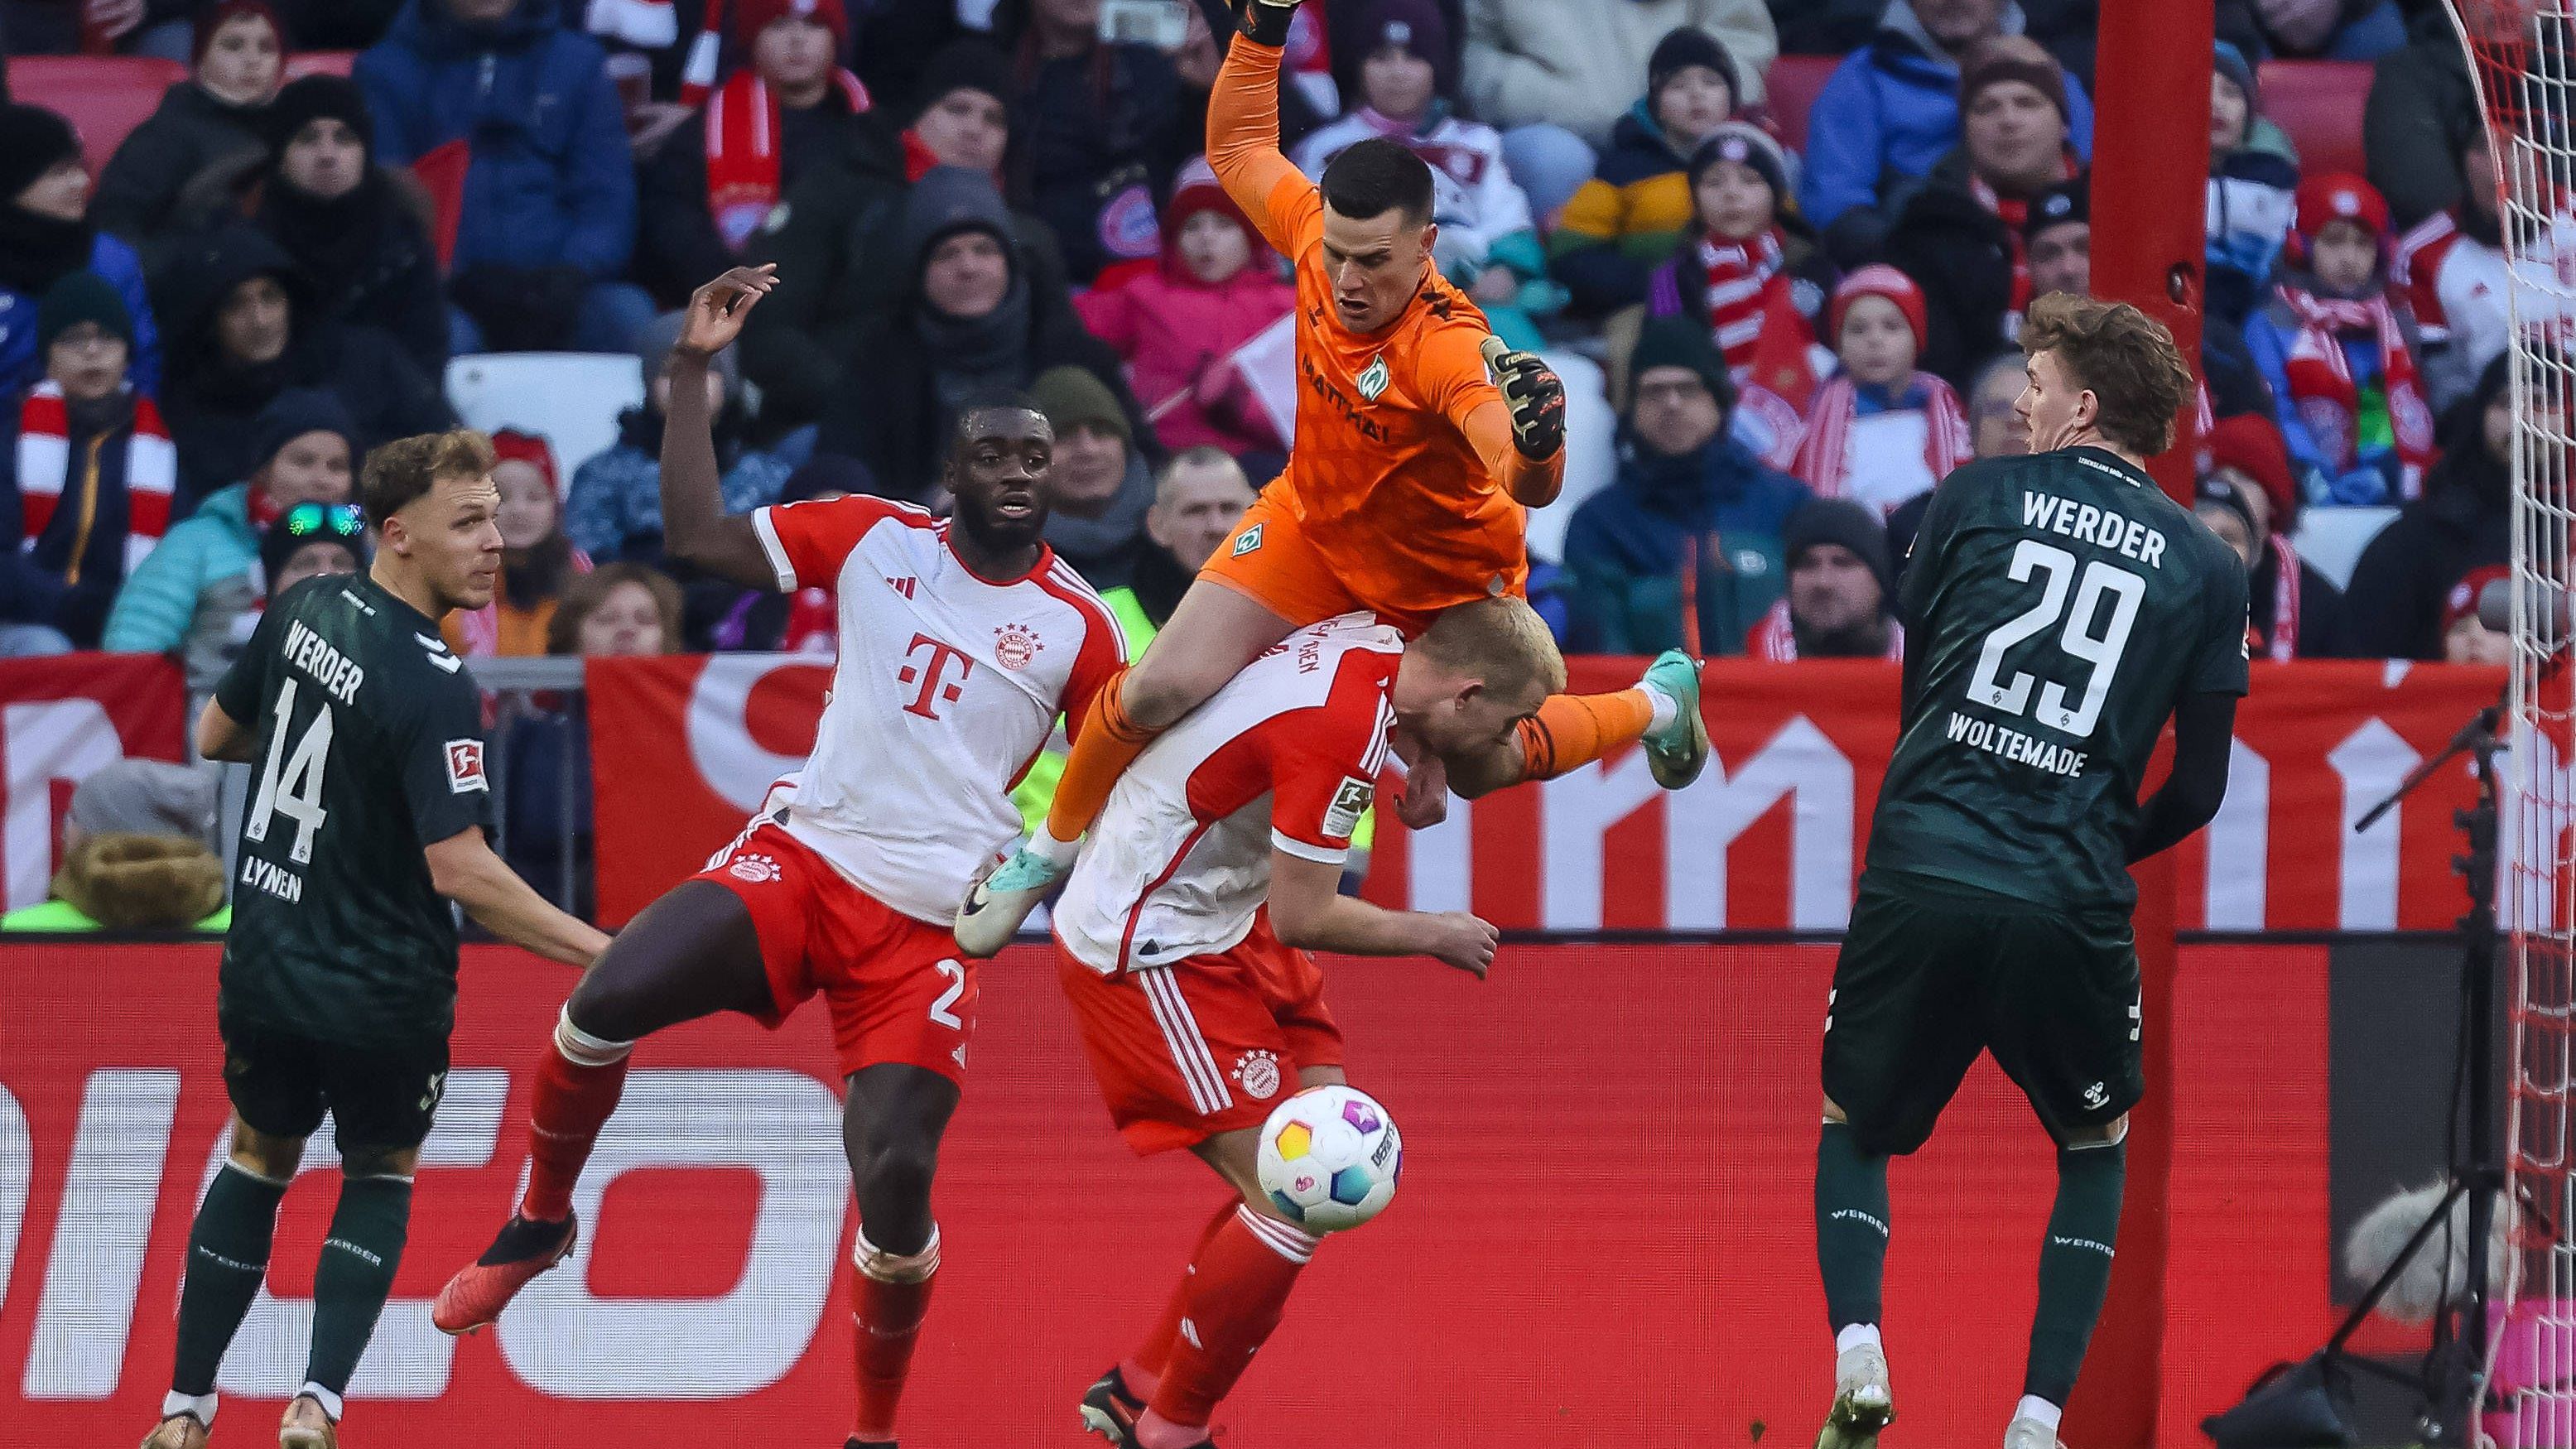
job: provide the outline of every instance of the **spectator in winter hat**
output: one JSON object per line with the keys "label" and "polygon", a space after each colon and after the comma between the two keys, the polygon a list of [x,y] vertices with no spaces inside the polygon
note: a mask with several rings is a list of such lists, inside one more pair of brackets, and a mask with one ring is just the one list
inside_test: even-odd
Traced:
{"label": "spectator in winter hat", "polygon": [[[265,0],[224,0],[203,10],[198,25],[190,74],[167,89],[155,113],[130,132],[100,172],[92,214],[96,224],[138,248],[156,267],[162,259],[161,245],[174,228],[205,218],[184,216],[182,195],[209,172],[227,172],[235,180],[268,149],[266,111],[280,91],[286,48],[281,22]],[[234,200],[234,190],[219,175],[209,180],[215,204]]]}
{"label": "spectator in winter hat", "polygon": [[193,692],[210,691],[247,642],[256,611],[267,591],[252,573],[264,533],[297,503],[340,504],[349,500],[360,457],[354,424],[335,395],[321,390],[290,389],[271,401],[259,416],[252,454],[260,461],[250,476],[205,498],[133,572],[120,590],[106,623],[102,647],[112,652],[178,654]]}
{"label": "spectator in winter hat", "polygon": [[1233,456],[1262,455],[1276,462],[1287,443],[1258,399],[1235,354],[1295,306],[1295,288],[1280,277],[1276,258],[1200,157],[1184,168],[1163,214],[1164,250],[1160,269],[1113,288],[1094,288],[1074,303],[1089,332],[1120,353],[1166,447],[1216,446]]}
{"label": "spectator in winter hat", "polygon": [[90,182],[76,133],[66,119],[42,107],[0,104],[0,396],[21,391],[40,381],[46,367],[34,325],[40,299],[65,275],[86,269],[107,281],[115,290],[131,326],[129,376],[142,393],[156,394],[160,379],[160,348],[139,257],[124,241],[97,231],[88,218]]}
{"label": "spectator in winter hat", "polygon": [[2027,454],[2029,441],[2027,423],[2018,413],[2017,400],[2027,384],[2022,353],[2006,352],[1998,354],[1976,373],[1967,401],[1974,454],[1979,459]]}
{"label": "spectator in winter hat", "polygon": [[[1693,155],[1688,173],[1694,213],[1671,256],[1652,273],[1647,294],[1650,317],[1685,317],[1706,327],[1748,402],[1754,389],[1799,408],[1812,396],[1814,377],[1807,355],[1837,274],[1815,244],[1813,231],[1790,209],[1786,156],[1767,133],[1746,122],[1729,122],[1710,136]],[[1787,448],[1795,450],[1796,430],[1785,429]]]}
{"label": "spectator in winter hat", "polygon": [[[1964,93],[1960,84],[1963,64],[1982,44],[2023,32],[2022,8],[2008,0],[1891,0],[1875,37],[1838,66],[1811,106],[1801,204],[1810,221],[1822,228],[1838,256],[1853,257],[1865,252],[1865,234],[1849,245],[1838,225],[1848,213],[1873,209],[1886,176],[1924,177],[1961,142]],[[2081,88],[2069,78],[2063,83],[2065,136],[2080,157],[2090,158],[2093,108]]]}
{"label": "spectator in winter hat", "polygon": [[215,778],[200,768],[168,761],[123,759],[90,773],[73,791],[62,834],[62,865],[51,879],[47,901],[0,917],[0,931],[218,931],[228,927],[223,863],[213,850],[218,804]]}
{"label": "spectator in winter hat", "polygon": [[148,556],[168,528],[175,480],[175,461],[168,435],[151,400],[125,381],[136,333],[114,288],[91,272],[74,272],[55,283],[42,300],[35,333],[46,376],[12,403],[0,466],[0,654],[53,653],[96,646],[105,616],[121,581]]}
{"label": "spectator in winter hat", "polygon": [[2246,324],[2246,340],[2273,393],[2281,430],[2310,502],[2373,506],[2416,496],[2433,455],[2433,418],[2408,338],[2388,294],[2389,216],[2385,201],[2358,175],[2327,173],[2304,179],[2297,191],[2289,263],[2280,270],[2271,301]]}
{"label": "spectator in winter hat", "polygon": [[492,601],[480,609],[450,613],[440,627],[449,645],[458,655],[520,657],[546,654],[549,628],[574,577],[590,571],[592,561],[572,544],[563,529],[557,466],[551,447],[542,436],[506,429],[490,435],[496,460],[491,476],[501,495],[495,517],[503,542],[501,574]]}
{"label": "spectator in winter hat", "polygon": [[1711,654],[1732,654],[1779,598],[1786,581],[1779,539],[1789,514],[1810,496],[1804,484],[1764,464],[1728,431],[1736,394],[1726,365],[1705,328],[1679,317],[1647,321],[1632,358],[1631,404],[1621,428],[1618,471],[1612,482],[1578,506],[1566,532],[1563,563],[1573,580],[1568,648],[1630,654],[1686,646]]}
{"label": "spectator in winter hat", "polygon": [[2223,39],[2216,44],[2212,80],[2211,152],[2213,163],[2240,149],[2257,149],[2275,153],[2293,165],[2298,163],[2297,149],[2285,131],[2260,113],[2261,101],[2258,76],[2241,49]]}
{"label": "spectator in winter hat", "polygon": [[639,215],[635,273],[667,308],[681,305],[697,285],[739,263],[805,170],[842,150],[841,130],[873,105],[857,77],[837,64],[850,34],[843,0],[735,0],[731,7],[736,42],[749,63],[725,80],[639,171]]}
{"label": "spectator in winter hat", "polygon": [[346,575],[365,571],[372,553],[362,509],[353,504],[301,503],[289,509],[261,536],[260,563],[270,600],[309,577]]}
{"label": "spectator in winter hat", "polygon": [[1097,377],[1077,366],[1058,366],[1037,377],[1029,392],[1054,431],[1054,458],[1045,482],[1049,512],[1044,534],[1048,544],[1097,589],[1119,588],[1131,583],[1138,555],[1146,545],[1145,518],[1156,494],[1151,469],[1133,445],[1130,427],[1116,397]]}
{"label": "spectator in winter hat", "polygon": [[[669,360],[683,321],[676,313],[657,318],[639,339],[638,360],[645,383],[645,404],[620,414],[617,443],[577,468],[565,505],[563,530],[579,550],[597,562],[628,561],[664,566],[664,534],[660,494],[660,455],[671,390]],[[784,451],[753,447],[733,348],[718,353],[706,371],[723,510],[736,516],[777,501],[794,464]]]}
{"label": "spectator in winter hat", "polygon": [[1788,573],[1787,593],[1746,638],[1746,656],[1780,663],[1803,658],[1870,658],[1901,660],[1904,636],[1895,619],[1895,577],[1886,528],[1877,512],[1847,499],[1810,499],[1789,516],[1782,540]]}
{"label": "spectator in winter hat", "polygon": [[2089,178],[2081,173],[2040,193],[2029,203],[2022,229],[2022,245],[2029,275],[2030,299],[2057,293],[2090,296]]}
{"label": "spectator in winter hat", "polygon": [[1928,491],[1953,468],[1974,456],[1964,408],[1948,382],[1914,367],[1927,333],[1922,289],[1893,267],[1875,264],[1850,274],[1835,290],[1827,323],[1840,369],[1811,405],[1796,471],[1820,497],[1853,497],[1885,515],[1915,495]]}
{"label": "spectator in winter hat", "polygon": [[1435,0],[1370,0],[1366,28],[1341,43],[1363,53],[1356,103],[1341,120],[1311,133],[1294,151],[1297,166],[1308,176],[1320,176],[1333,158],[1361,139],[1380,138],[1404,146],[1426,160],[1434,180],[1435,258],[1444,275],[1474,296],[1498,335],[1515,349],[1536,350],[1543,344],[1533,317],[1561,302],[1560,291],[1541,285],[1547,266],[1528,198],[1508,171],[1499,135],[1486,125],[1457,117],[1445,68],[1450,51],[1446,23]]}
{"label": "spectator in winter hat", "polygon": [[2196,512],[2246,559],[2249,589],[2249,647],[2257,656],[2280,660],[2341,656],[2345,637],[2343,593],[2299,555],[2290,539],[2297,517],[2287,454],[2272,423],[2257,413],[2220,419],[2208,438]]}
{"label": "spectator in winter hat", "polygon": [[372,162],[373,122],[361,90],[343,77],[316,75],[297,79],[280,92],[268,115],[270,150],[257,174],[260,201],[252,222],[287,253],[309,286],[314,317],[322,322],[373,326],[391,335],[425,376],[441,377],[447,360],[448,326],[437,255],[430,238],[431,208],[417,180]]}
{"label": "spectator in winter hat", "polygon": [[1594,172],[1566,204],[1550,244],[1550,272],[1571,291],[1577,309],[1598,315],[1645,299],[1650,271],[1667,258],[1694,214],[1689,165],[1697,149],[1733,116],[1744,88],[1735,60],[1717,39],[1696,27],[1683,26],[1664,36],[1652,52],[1646,94],[1611,127],[1609,142]]}
{"label": "spectator in winter hat", "polygon": [[1044,221],[1060,243],[1072,282],[1086,286],[1107,267],[1153,259],[1160,242],[1155,207],[1183,160],[1200,149],[1173,56],[1148,45],[1104,42],[1099,35],[1099,0],[1007,0],[994,11],[994,34],[1012,54],[1016,84],[1012,104],[1025,144],[1010,162],[1009,192]]}
{"label": "spectator in winter hat", "polygon": [[2509,632],[2486,628],[2479,609],[2480,598],[2488,584],[2510,581],[2513,572],[2509,565],[2491,565],[2472,570],[2454,585],[2445,599],[2442,630],[2444,663],[2508,667],[2513,661],[2513,635]]}

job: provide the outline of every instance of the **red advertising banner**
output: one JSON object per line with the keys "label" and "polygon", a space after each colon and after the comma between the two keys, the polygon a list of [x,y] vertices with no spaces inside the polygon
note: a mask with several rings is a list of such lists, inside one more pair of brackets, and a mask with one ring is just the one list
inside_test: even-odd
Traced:
{"label": "red advertising banner", "polygon": [[177,760],[186,753],[186,693],[178,665],[161,656],[80,654],[0,661],[0,761],[5,761],[5,826],[0,826],[0,885],[4,885],[6,910],[42,903],[58,861],[59,825],[72,789],[93,770],[127,756]]}
{"label": "red advertising banner", "polygon": [[[1811,1183],[1829,947],[1508,947],[1485,984],[1419,961],[1327,963],[1353,1073],[1405,1126],[1404,1188],[1383,1219],[1328,1241],[1221,1422],[1244,1444],[1510,1449],[1807,1441],[1831,1392],[1831,1346],[1813,1264]],[[530,1289],[490,1334],[450,1341],[428,1324],[429,1298],[505,1216],[523,1177],[530,1072],[573,973],[498,947],[467,951],[451,1076],[424,1156],[396,1294],[352,1386],[348,1433],[373,1449],[532,1444],[838,1443],[849,1425],[852,1214],[826,1028],[812,1011],[774,1035],[728,1016],[648,1042],[576,1199],[587,1225],[581,1253]],[[129,1442],[151,1424],[167,1381],[189,1220],[220,1153],[226,1105],[213,1026],[214,947],[0,947],[0,1425],[7,1444]],[[972,1077],[939,1166],[943,1269],[901,1426],[907,1449],[1077,1445],[1074,1399],[1155,1317],[1221,1187],[1185,1154],[1137,1161],[1109,1127],[1043,950],[1018,947],[986,968]],[[2180,1448],[2267,1363],[2304,1352],[2330,1330],[2327,951],[2319,946],[2194,946],[2180,955],[2162,1443]],[[2054,1191],[2053,1151],[2016,1093],[1981,1065],[1926,1151],[1896,1167],[1886,1325],[1911,1443],[1992,1443],[2019,1392],[2036,1250]],[[313,1267],[337,1188],[326,1125],[286,1201],[268,1283],[222,1369],[224,1437],[258,1439],[302,1376]]]}
{"label": "red advertising banner", "polygon": [[[1386,904],[1473,909],[1505,928],[1561,930],[1837,930],[1845,923],[1878,786],[1896,743],[1897,667],[1876,661],[1779,664],[1716,660],[1705,671],[1705,700],[1717,756],[1700,782],[1675,795],[1656,790],[1638,753],[1453,808],[1443,825],[1410,837],[1383,816],[1367,892]],[[2364,834],[2350,826],[2501,689],[2500,671],[2372,661],[2255,665],[2253,692],[2240,711],[2228,802],[2209,830],[2180,850],[2183,929],[2359,931],[2447,929],[2466,903],[2448,861],[2459,845],[2450,812],[2470,802],[2467,767],[2445,773]],[[734,836],[771,781],[810,751],[829,668],[776,655],[592,660],[587,672],[599,782],[596,855],[601,916],[622,922]],[[1576,690],[1615,689],[1635,677],[1629,661],[1571,660]]]}

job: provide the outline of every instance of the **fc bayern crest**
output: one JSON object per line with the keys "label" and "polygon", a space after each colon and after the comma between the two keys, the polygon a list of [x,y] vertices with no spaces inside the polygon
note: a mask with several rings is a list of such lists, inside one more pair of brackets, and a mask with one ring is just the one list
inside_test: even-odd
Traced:
{"label": "fc bayern crest", "polygon": [[1266,1050],[1251,1050],[1241,1056],[1232,1074],[1248,1096],[1255,1100],[1267,1100],[1280,1089],[1282,1078],[1276,1055]]}
{"label": "fc bayern crest", "polygon": [[1025,669],[1044,648],[1043,643],[1028,625],[1009,622],[997,628],[995,651],[998,662],[1005,668],[1016,672]]}

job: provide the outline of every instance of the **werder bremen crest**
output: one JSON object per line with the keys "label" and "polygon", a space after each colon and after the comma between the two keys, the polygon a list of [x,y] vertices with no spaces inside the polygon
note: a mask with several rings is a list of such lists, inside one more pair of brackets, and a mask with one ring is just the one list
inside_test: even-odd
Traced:
{"label": "werder bremen crest", "polygon": [[1384,357],[1381,353],[1355,380],[1356,389],[1365,400],[1376,401],[1390,384],[1390,373]]}

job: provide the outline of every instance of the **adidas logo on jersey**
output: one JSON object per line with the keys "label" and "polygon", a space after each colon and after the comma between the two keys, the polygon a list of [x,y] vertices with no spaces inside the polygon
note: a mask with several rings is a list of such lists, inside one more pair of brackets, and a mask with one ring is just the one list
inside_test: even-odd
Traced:
{"label": "adidas logo on jersey", "polygon": [[888,587],[896,593],[909,600],[916,597],[917,579],[909,576],[901,577],[889,576],[885,580]]}

